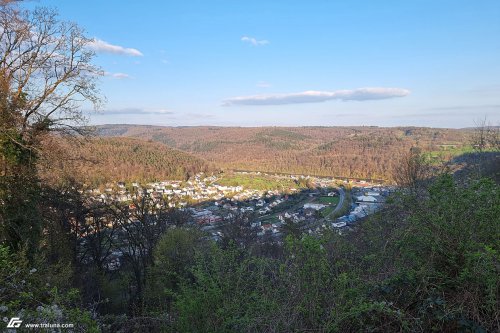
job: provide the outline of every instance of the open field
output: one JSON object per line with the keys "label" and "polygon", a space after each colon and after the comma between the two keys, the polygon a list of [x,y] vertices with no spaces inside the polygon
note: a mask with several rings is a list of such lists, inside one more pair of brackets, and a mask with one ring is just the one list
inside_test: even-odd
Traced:
{"label": "open field", "polygon": [[325,208],[320,211],[321,216],[325,218],[331,214],[335,208],[334,206],[329,206]]}
{"label": "open field", "polygon": [[257,175],[228,173],[223,175],[217,182],[219,184],[223,186],[241,186],[246,189],[265,190],[271,190],[298,189],[299,185],[291,179],[279,179],[274,177],[262,175]]}
{"label": "open field", "polygon": [[338,196],[332,197],[327,196],[323,196],[317,199],[317,201],[318,203],[330,205],[336,206],[337,205],[339,201],[339,197]]}
{"label": "open field", "polygon": [[442,145],[438,146],[436,150],[432,150],[424,153],[424,156],[428,157],[431,163],[438,163],[444,160],[449,160],[454,157],[464,154],[474,152],[473,147],[467,144],[462,145]]}

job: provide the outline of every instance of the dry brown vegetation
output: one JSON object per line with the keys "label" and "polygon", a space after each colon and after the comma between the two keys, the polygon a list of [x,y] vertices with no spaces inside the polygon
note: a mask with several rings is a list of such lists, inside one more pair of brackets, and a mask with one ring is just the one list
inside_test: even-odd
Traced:
{"label": "dry brown vegetation", "polygon": [[169,147],[160,143],[131,138],[95,138],[79,141],[72,139],[52,139],[45,142],[46,147],[50,147],[44,157],[44,162],[40,168],[43,179],[51,183],[70,178],[89,185],[98,185],[113,181],[150,181],[170,179],[185,180],[196,173],[210,171],[214,169],[210,164],[201,159],[181,151]]}
{"label": "dry brown vegetation", "polygon": [[449,147],[464,147],[469,141],[470,131],[464,130],[404,127],[390,128],[368,127],[262,127],[258,128],[238,127],[169,127],[126,125],[106,125],[97,127],[97,134],[103,137],[132,137],[159,142],[192,154],[225,169],[235,169],[334,176],[390,179],[395,167],[412,147],[418,147],[423,151],[440,150]]}

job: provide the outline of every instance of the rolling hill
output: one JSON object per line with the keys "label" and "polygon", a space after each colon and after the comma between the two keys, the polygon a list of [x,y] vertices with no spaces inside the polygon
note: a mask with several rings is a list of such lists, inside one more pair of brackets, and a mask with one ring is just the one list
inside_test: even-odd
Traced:
{"label": "rolling hill", "polygon": [[296,173],[335,176],[390,179],[394,167],[399,163],[400,157],[412,147],[417,146],[424,151],[439,151],[438,157],[446,159],[468,146],[471,130],[401,127],[390,128],[372,127],[213,127],[206,126],[194,127],[173,127],[126,125],[104,125],[96,127],[96,134],[101,137],[129,137],[154,141],[185,152],[206,160],[222,168],[274,172]]}
{"label": "rolling hill", "polygon": [[160,143],[133,138],[93,138],[83,141],[75,142],[59,139],[56,144],[52,143],[51,154],[44,159],[48,161],[42,169],[46,179],[66,179],[70,176],[84,183],[98,185],[113,181],[152,181],[169,179],[184,180],[195,173],[214,171],[214,166],[202,159],[185,152],[172,148]]}

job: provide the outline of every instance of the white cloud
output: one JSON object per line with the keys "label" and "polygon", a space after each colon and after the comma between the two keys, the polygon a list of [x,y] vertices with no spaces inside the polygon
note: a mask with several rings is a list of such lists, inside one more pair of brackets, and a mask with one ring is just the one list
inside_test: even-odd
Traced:
{"label": "white cloud", "polygon": [[174,112],[170,110],[166,109],[153,109],[131,108],[123,108],[121,109],[112,109],[106,110],[101,113],[101,115],[117,115],[148,114],[157,114],[170,115],[174,114]]}
{"label": "white cloud", "polygon": [[261,46],[266,45],[270,43],[268,40],[257,40],[256,38],[247,36],[243,36],[241,39],[241,41],[250,43],[251,45],[256,46]]}
{"label": "white cloud", "polygon": [[189,113],[186,115],[193,118],[202,119],[209,119],[216,118],[216,116],[211,114],[195,113]]}
{"label": "white cloud", "polygon": [[116,73],[104,72],[104,75],[110,77],[121,80],[123,79],[127,79],[131,78],[131,76],[125,73]]}
{"label": "white cloud", "polygon": [[127,48],[120,46],[111,44],[102,40],[98,39],[94,39],[93,41],[88,44],[88,47],[99,53],[110,53],[124,55],[139,57],[144,55],[138,50],[133,48]]}
{"label": "white cloud", "polygon": [[155,110],[149,110],[148,114],[149,113],[153,113],[166,114],[174,114],[174,112],[170,110],[166,109],[159,109]]}
{"label": "white cloud", "polygon": [[246,105],[276,105],[325,102],[329,100],[356,101],[376,100],[393,98],[398,97],[404,97],[410,94],[410,90],[399,88],[358,88],[360,89],[349,90],[325,91],[308,91],[296,93],[268,95],[260,95],[237,97],[227,99],[223,102],[223,106]]}
{"label": "white cloud", "polygon": [[269,88],[271,87],[271,83],[270,85],[269,83],[264,81],[261,81],[257,83],[256,86],[260,88]]}

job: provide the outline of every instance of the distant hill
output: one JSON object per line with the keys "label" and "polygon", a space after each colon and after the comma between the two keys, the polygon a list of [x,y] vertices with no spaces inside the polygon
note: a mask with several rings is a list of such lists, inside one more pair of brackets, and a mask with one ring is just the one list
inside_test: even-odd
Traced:
{"label": "distant hill", "polygon": [[[46,178],[62,178],[61,173],[68,175],[86,183],[97,185],[112,181],[149,181],[170,179],[185,180],[191,175],[200,172],[210,172],[215,169],[209,163],[202,159],[160,143],[133,138],[94,138],[80,142],[71,144],[67,141],[59,140],[57,144],[57,148],[49,158],[51,165],[45,168]],[[64,163],[57,163],[60,159],[55,155],[65,155]]]}
{"label": "distant hill", "polygon": [[383,128],[379,127],[217,127],[210,126],[190,127],[173,127],[126,125],[105,125],[96,127],[97,135],[103,137],[131,137],[158,142],[189,153],[214,163],[223,168],[274,172],[305,173],[324,175],[377,178],[389,179],[394,166],[398,164],[401,156],[413,146],[418,146],[424,151],[440,151],[439,156],[444,158],[453,155],[453,150],[463,149],[468,143],[471,131],[465,130],[410,127]]}

